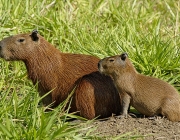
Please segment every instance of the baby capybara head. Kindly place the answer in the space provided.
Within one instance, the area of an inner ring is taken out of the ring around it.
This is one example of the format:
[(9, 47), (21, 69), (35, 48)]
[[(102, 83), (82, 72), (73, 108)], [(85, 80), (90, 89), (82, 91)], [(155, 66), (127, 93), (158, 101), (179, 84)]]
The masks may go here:
[(131, 66), (132, 65), (129, 59), (128, 60), (128, 55), (127, 53), (123, 53), (120, 55), (116, 55), (111, 57), (107, 57), (99, 61), (98, 66), (98, 70), (99, 68), (100, 73), (107, 75), (115, 76), (118, 72), (118, 74), (126, 72), (130, 71), (129, 70), (129, 66)]
[[(25, 34), (21, 34), (13, 36), (12, 36), (5, 38), (1, 41), (0, 42), (0, 57), (5, 59), (6, 60), (23, 60), (27, 58), (32, 52), (36, 50), (37, 49), (32, 47), (36, 47), (38, 44), (40, 39), (39, 38), (40, 36), (36, 30), (35, 30), (31, 32), (33, 33)], [(33, 44), (35, 45), (32, 45)]]

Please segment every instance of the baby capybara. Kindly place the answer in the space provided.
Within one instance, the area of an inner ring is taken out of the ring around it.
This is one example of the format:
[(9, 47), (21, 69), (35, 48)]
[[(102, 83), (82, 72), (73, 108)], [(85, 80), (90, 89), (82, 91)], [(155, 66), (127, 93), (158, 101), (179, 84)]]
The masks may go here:
[(99, 59), (93, 56), (78, 54), (62, 53), (40, 35), (35, 29), (32, 33), (26, 33), (8, 37), (0, 41), (0, 57), (6, 60), (22, 60), (25, 64), (28, 73), (28, 77), (32, 80), (33, 84), (38, 83), (38, 89), (40, 96), (42, 96), (49, 92), (51, 93), (42, 100), (44, 105), (48, 105), (53, 103), (53, 107), (55, 107), (65, 100), (72, 91), (74, 91), (72, 100), (71, 105), (70, 112), (79, 112), (79, 115), (88, 119), (91, 119), (98, 116), (101, 118), (107, 117), (120, 112), (120, 100), (119, 95), (110, 77), (101, 75), (98, 71), (97, 66)]
[(112, 76), (112, 77), (117, 88), (120, 92), (120, 94), (123, 93), (122, 100), (123, 115), (126, 116), (129, 104), (130, 103), (136, 110), (145, 115), (148, 116), (162, 115), (167, 117), (169, 120), (174, 121), (180, 121), (180, 100), (179, 95), (176, 89), (168, 83), (156, 78), (151, 77), (143, 75), (138, 73), (130, 61), (126, 53), (123, 53), (123, 54), (105, 58), (103, 59), (98, 63), (99, 71), (104, 74)]

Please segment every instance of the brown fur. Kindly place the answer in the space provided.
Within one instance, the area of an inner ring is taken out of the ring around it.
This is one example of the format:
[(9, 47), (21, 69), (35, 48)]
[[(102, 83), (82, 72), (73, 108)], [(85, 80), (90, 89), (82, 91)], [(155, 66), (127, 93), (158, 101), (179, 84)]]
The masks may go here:
[(75, 87), (70, 112), (79, 111), (79, 115), (88, 119), (91, 119), (95, 117), (100, 115), (100, 119), (101, 118), (107, 117), (112, 115), (112, 113), (117, 114), (120, 112), (120, 102), (119, 95), (110, 77), (106, 76), (102, 76), (98, 71), (97, 66), (99, 59), (93, 56), (78, 54), (62, 53), (47, 41), (35, 31), (31, 33), (21, 34), (13, 36), (3, 39), (0, 43), (0, 56), (6, 60), (21, 60), (25, 63), (29, 77), (35, 85), (38, 81), (38, 88), (40, 96), (42, 96), (46, 93), (52, 90), (51, 94), (50, 94), (42, 100), (44, 105), (47, 105), (54, 102), (53, 107), (55, 107), (65, 100)]
[(168, 83), (156, 78), (151, 77), (139, 74), (135, 69), (134, 67), (128, 58), (126, 53), (119, 55), (105, 58), (100, 61), (98, 65), (99, 69), (100, 72), (113, 77), (115, 85), (119, 91), (119, 92), (123, 93), (121, 97), (122, 97), (123, 115), (127, 116), (127, 110), (130, 103), (136, 109), (141, 113), (147, 116), (161, 115), (166, 116), (169, 120), (174, 121), (180, 121), (180, 104), (179, 95), (176, 89)]

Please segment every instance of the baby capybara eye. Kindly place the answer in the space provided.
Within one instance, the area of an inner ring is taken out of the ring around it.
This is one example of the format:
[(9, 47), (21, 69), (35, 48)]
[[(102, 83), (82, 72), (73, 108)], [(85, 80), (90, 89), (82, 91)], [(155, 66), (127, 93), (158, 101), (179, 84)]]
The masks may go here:
[(109, 59), (109, 62), (114, 62), (114, 59)]
[(19, 39), (16, 41), (21, 42), (22, 42), (26, 39)]

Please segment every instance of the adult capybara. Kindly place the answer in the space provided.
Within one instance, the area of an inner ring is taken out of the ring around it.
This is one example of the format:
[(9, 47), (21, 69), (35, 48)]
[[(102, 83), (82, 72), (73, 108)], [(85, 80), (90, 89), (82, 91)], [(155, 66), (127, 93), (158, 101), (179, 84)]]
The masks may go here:
[(0, 56), (6, 60), (22, 60), (25, 64), (28, 73), (28, 77), (32, 80), (33, 84), (38, 83), (38, 89), (40, 96), (42, 96), (49, 92), (51, 93), (42, 100), (43, 104), (46, 105), (53, 103), (53, 107), (55, 107), (65, 100), (72, 91), (74, 91), (70, 111), (73, 112), (78, 111), (79, 115), (88, 119), (91, 119), (98, 116), (101, 118), (107, 117), (120, 112), (120, 102), (119, 95), (110, 77), (101, 75), (98, 71), (97, 66), (99, 59), (93, 56), (78, 54), (62, 53), (51, 44), (47, 41), (35, 30), (31, 33), (28, 33), (11, 36), (0, 41)]
[(123, 104), (123, 115), (127, 116), (127, 112), (129, 104), (129, 103), (138, 111), (143, 114), (147, 116), (161, 115), (166, 116), (169, 120), (174, 121), (180, 121), (180, 100), (179, 95), (176, 89), (168, 83), (156, 78), (151, 77), (143, 75), (138, 73), (130, 61), (126, 53), (123, 53), (123, 54), (105, 58), (103, 59), (98, 63), (99, 71), (104, 74), (112, 76), (115, 84), (117, 88), (124, 96), (122, 96)]

